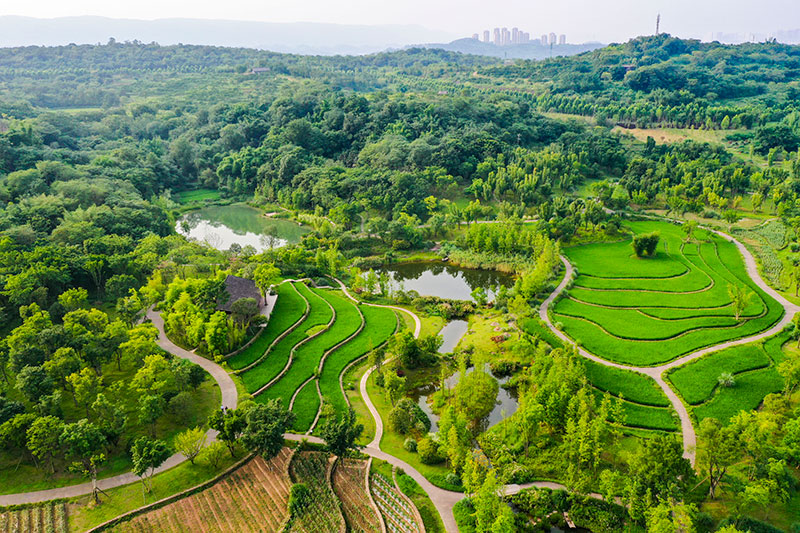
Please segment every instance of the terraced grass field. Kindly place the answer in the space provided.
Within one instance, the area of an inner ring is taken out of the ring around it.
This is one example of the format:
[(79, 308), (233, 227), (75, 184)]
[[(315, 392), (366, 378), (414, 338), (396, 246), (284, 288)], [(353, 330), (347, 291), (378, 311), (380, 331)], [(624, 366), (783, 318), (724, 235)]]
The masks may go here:
[(635, 403), (657, 407), (669, 407), (670, 403), (664, 392), (660, 389), (653, 379), (645, 375), (636, 372), (605, 366), (587, 359), (585, 365), (587, 378), (596, 388)]
[[(664, 363), (701, 348), (763, 331), (780, 319), (783, 308), (754, 284), (746, 273), (743, 261), (735, 245), (711, 232), (697, 230), (691, 242), (685, 242), (685, 234), (680, 226), (658, 221), (629, 222), (628, 227), (635, 233), (660, 232), (661, 237), (655, 257), (641, 259), (634, 256), (629, 240), (615, 243), (600, 243), (566, 248), (564, 252), (578, 271), (573, 287), (551, 309), (553, 321), (560, 322), (565, 332), (591, 352), (612, 361), (637, 366), (650, 366)], [(728, 290), (731, 285), (744, 286), (749, 299), (737, 321)]]
[[(344, 296), (340, 291), (330, 291), (316, 290), (315, 293), (329, 303), (335, 311), (335, 320), (331, 326), (309, 341), (296, 348), (288, 371), (284, 374), (273, 384), (256, 397), (256, 401), (264, 401), (274, 398), (291, 398), (299, 387), (315, 374), (325, 353), (350, 337), (358, 331), (361, 326), (361, 316), (355, 304)], [(298, 430), (304, 431), (308, 429), (316, 414), (318, 406), (305, 402), (295, 405), (292, 409), (298, 419), (295, 424)], [(299, 425), (301, 420), (307, 420), (309, 425), (304, 427)], [(309, 409), (313, 410), (313, 414), (305, 411)]]
[[(783, 386), (783, 380), (774, 367), (785, 358), (782, 346), (791, 339), (790, 331), (784, 331), (763, 342), (738, 346), (715, 352), (675, 369), (669, 373), (668, 378), (690, 406), (699, 421), (707, 417), (713, 417), (725, 423), (741, 410), (747, 410), (757, 408), (767, 394), (780, 391)], [(734, 378), (734, 384), (731, 388), (719, 385), (719, 378), (722, 373), (731, 373)]]
[(243, 368), (253, 363), (262, 357), (271, 344), (286, 330), (303, 317), (306, 307), (306, 302), (292, 283), (283, 283), (277, 287), (278, 298), (269, 321), (261, 335), (246, 349), (232, 357), (228, 360), (229, 366), (235, 370)]
[(332, 320), (333, 314), (330, 307), (325, 300), (300, 283), (294, 285), (302, 295), (308, 300), (310, 307), (309, 313), (305, 320), (293, 331), (276, 344), (264, 360), (257, 365), (242, 374), (242, 379), (249, 393), (255, 392), (280, 374), (289, 360), (292, 348), (299, 342), (307, 337), (308, 330), (327, 324)]

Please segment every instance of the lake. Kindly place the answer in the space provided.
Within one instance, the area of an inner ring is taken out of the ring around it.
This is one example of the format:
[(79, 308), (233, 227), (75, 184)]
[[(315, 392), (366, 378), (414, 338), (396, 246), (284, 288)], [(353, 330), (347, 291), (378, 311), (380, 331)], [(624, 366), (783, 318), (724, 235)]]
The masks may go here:
[(472, 300), (471, 294), (474, 289), (480, 287), (486, 290), (490, 301), (494, 298), (495, 291), (502, 285), (509, 287), (514, 283), (511, 275), (491, 270), (468, 269), (439, 261), (417, 262), (393, 264), (384, 268), (391, 278), (396, 287), (401, 287), (405, 290), (414, 290), (422, 296), (433, 296), (442, 298), (462, 300)]
[(261, 210), (242, 204), (234, 204), (225, 206), (210, 206), (184, 214), (176, 223), (176, 231), (187, 238), (207, 243), (218, 250), (228, 250), (234, 243), (244, 247), (250, 245), (259, 252), (292, 244), (298, 243), (303, 235), (310, 230), (291, 220), (265, 217)]

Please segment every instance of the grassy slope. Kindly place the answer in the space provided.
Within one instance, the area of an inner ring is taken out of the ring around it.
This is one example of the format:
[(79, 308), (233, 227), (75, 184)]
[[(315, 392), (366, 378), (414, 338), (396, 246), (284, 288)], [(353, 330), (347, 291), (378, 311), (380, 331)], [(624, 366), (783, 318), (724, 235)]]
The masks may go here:
[(670, 403), (665, 394), (652, 379), (647, 376), (638, 373), (605, 366), (586, 359), (585, 364), (587, 378), (597, 388), (636, 403), (660, 407), (669, 407)]
[(262, 334), (245, 350), (228, 360), (230, 367), (234, 369), (240, 369), (252, 363), (262, 356), (271, 343), (288, 328), (303, 316), (306, 305), (302, 298), (291, 283), (284, 283), (277, 288), (278, 298), (269, 321)]

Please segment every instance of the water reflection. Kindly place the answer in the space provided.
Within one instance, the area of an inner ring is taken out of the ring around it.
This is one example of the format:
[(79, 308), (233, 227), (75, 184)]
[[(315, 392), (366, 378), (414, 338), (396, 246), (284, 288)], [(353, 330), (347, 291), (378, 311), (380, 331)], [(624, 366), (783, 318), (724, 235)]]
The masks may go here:
[[(494, 409), (484, 419), (481, 424), (481, 430), (485, 431), (503, 420), (515, 413), (518, 407), (518, 398), (516, 389), (507, 389), (502, 386), (509, 381), (510, 375), (499, 379), (495, 378), (500, 386)], [(438, 423), (439, 416), (433, 412), (429, 399), (431, 395), (442, 387), (439, 382), (429, 384), (418, 387), (409, 392), (408, 396), (413, 399), (428, 416), (431, 421), (431, 432), (436, 432), (438, 428)], [(444, 380), (443, 386), (450, 389), (456, 386), (460, 379), (460, 373), (456, 372)], [(466, 370), (467, 375), (475, 370), (473, 366)], [(488, 364), (483, 369), (491, 375)]]
[(511, 275), (492, 270), (465, 269), (451, 264), (439, 261), (427, 262), (406, 263), (390, 265), (385, 268), (394, 283), (406, 290), (414, 290), (423, 296), (434, 296), (442, 298), (465, 300), (472, 300), (471, 294), (474, 289), (480, 287), (486, 290), (490, 301), (494, 298), (496, 290), (502, 285), (509, 287), (514, 283)]

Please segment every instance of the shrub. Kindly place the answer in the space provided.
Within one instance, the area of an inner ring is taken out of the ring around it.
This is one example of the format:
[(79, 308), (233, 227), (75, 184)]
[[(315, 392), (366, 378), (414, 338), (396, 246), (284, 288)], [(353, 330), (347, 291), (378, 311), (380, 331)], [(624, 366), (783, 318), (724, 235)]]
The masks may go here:
[(407, 438), (404, 442), (403, 446), (406, 451), (411, 452), (413, 453), (417, 451), (417, 442), (415, 439), (411, 438)]
[(460, 477), (456, 474), (452, 472), (446, 475), (445, 480), (449, 485), (459, 486), (461, 485), (461, 481)]
[(434, 442), (431, 438), (427, 437), (418, 442), (417, 449), (421, 462), (428, 465), (437, 464), (443, 462), (444, 458), (439, 453), (438, 444)]
[(735, 386), (735, 379), (732, 374), (727, 372), (722, 372), (718, 378), (718, 384), (723, 387), (730, 388)]
[(632, 242), (633, 249), (637, 257), (653, 256), (654, 254), (660, 238), (659, 232), (651, 232), (647, 233), (634, 235)]
[(306, 485), (302, 483), (296, 483), (291, 487), (288, 505), (290, 516), (294, 517), (302, 515), (302, 514), (305, 509), (310, 495), (310, 491)]

